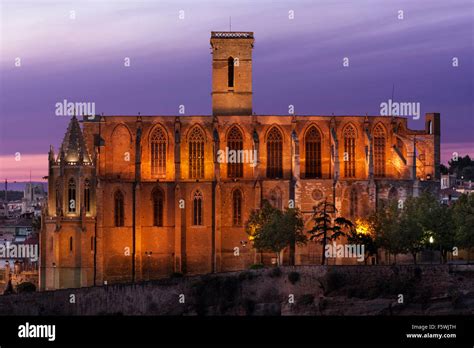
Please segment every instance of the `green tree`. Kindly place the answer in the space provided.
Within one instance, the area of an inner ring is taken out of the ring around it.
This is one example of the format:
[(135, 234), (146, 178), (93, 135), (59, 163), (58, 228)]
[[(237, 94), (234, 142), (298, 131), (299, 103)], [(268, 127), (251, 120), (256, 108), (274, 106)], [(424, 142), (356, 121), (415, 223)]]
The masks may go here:
[(448, 167), (443, 164), (440, 164), (440, 173), (444, 175), (446, 175), (450, 172), (449, 171)]
[(463, 176), (464, 176), (464, 180), (474, 180), (474, 171), (470, 168), (463, 172), (464, 169), (470, 167), (474, 167), (474, 161), (468, 156), (470, 155), (467, 155), (463, 157), (458, 157), (456, 160), (452, 159), (448, 162), (449, 166), (449, 173), (457, 175), (455, 176), (459, 179)]
[(470, 249), (474, 247), (474, 194), (462, 194), (452, 207), (452, 211), (454, 223), (455, 233), (456, 233), (455, 238), (459, 246), (468, 250), (468, 260), (469, 258)]
[(261, 209), (252, 211), (246, 226), (246, 232), (249, 234), (255, 248), (260, 251), (275, 252), (278, 264), (282, 264), (282, 252), (286, 247), (290, 247), (290, 260), (290, 264), (294, 265), (294, 254), (291, 256), (291, 250), (294, 250), (296, 245), (306, 243), (307, 239), (304, 233), (304, 223), (301, 213), (298, 209), (288, 208), (283, 212), (271, 206), (269, 202), (264, 199)]
[(245, 231), (249, 236), (252, 241), (257, 233), (258, 234), (263, 226), (270, 221), (273, 215), (278, 213), (278, 209), (274, 208), (267, 200), (263, 200), (262, 205), (260, 209), (253, 209), (250, 214), (249, 218), (245, 225)]
[(343, 217), (338, 217), (333, 219), (331, 215), (332, 213), (336, 214), (337, 210), (334, 204), (326, 202), (326, 200), (315, 207), (313, 216), (314, 226), (308, 233), (311, 235), (310, 239), (319, 241), (322, 245), (322, 260), (321, 264), (324, 265), (326, 261), (326, 257), (325, 252), (327, 243), (336, 240), (340, 237), (346, 235), (345, 230), (350, 230), (351, 232), (354, 228), (354, 224), (349, 220)]
[(399, 227), (401, 212), (396, 201), (391, 201), (384, 205), (371, 216), (369, 220), (375, 235), (375, 242), (378, 246), (383, 248), (390, 253), (394, 255), (394, 261), (396, 264), (396, 255), (403, 252), (404, 248), (399, 232)]
[(428, 192), (425, 192), (415, 199), (416, 207), (416, 213), (418, 217), (418, 221), (423, 230), (423, 245), (427, 245), (440, 251), (442, 263), (447, 261), (448, 252), (452, 251), (456, 243), (453, 218), (452, 217), (452, 210), (447, 205), (443, 205), (434, 195)]
[(359, 244), (364, 246), (365, 255), (364, 256), (364, 262), (366, 265), (368, 257), (372, 256), (377, 254), (378, 247), (375, 240), (375, 236), (374, 229), (372, 225), (370, 220), (366, 221), (360, 220), (356, 220), (355, 228), (350, 230), (347, 236), (348, 242), (352, 244)]
[(400, 242), (403, 252), (410, 253), (413, 257), (414, 264), (416, 264), (416, 255), (424, 248), (425, 233), (422, 225), (420, 212), (422, 209), (419, 205), (419, 199), (414, 197), (410, 197), (405, 200), (399, 220), (398, 231), (400, 239)]

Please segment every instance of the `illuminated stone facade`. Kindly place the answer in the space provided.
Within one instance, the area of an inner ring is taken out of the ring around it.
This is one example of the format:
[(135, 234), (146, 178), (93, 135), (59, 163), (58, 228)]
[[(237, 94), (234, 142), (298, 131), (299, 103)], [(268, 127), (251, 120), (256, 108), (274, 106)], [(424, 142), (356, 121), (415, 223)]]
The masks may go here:
[[(58, 155), (51, 149), (49, 159), (49, 189), (48, 206), (45, 211), (41, 236), (41, 289), (89, 286), (98, 284), (151, 279), (168, 276), (174, 272), (193, 274), (244, 269), (256, 262), (270, 263), (271, 255), (254, 253), (243, 227), (252, 209), (259, 207), (263, 199), (268, 199), (275, 206), (283, 208), (292, 202), (304, 212), (308, 229), (313, 206), (325, 199), (335, 202), (339, 214), (353, 219), (365, 216), (376, 209), (382, 200), (393, 199), (402, 200), (425, 189), (439, 186), (440, 140), (440, 114), (426, 114), (424, 131), (408, 129), (406, 118), (379, 116), (264, 115), (252, 115), (252, 65), (253, 33), (213, 32), (210, 39), (213, 52), (212, 116), (106, 116), (84, 117), (82, 130), (75, 116), (71, 121)], [(296, 250), (296, 264), (320, 263), (321, 247), (313, 242)], [(217, 150), (227, 153), (230, 149), (247, 151), (246, 163), (222, 163)], [(257, 153), (257, 162), (251, 162), (251, 153)], [(353, 262), (345, 260), (335, 260), (335, 264)]]

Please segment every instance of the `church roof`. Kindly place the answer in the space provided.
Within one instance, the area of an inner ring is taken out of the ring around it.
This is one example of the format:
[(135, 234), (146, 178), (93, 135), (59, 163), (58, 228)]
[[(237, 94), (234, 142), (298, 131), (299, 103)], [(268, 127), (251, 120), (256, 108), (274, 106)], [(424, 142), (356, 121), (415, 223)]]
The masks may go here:
[(82, 132), (78, 121), (75, 115), (71, 119), (64, 137), (59, 156), (61, 157), (64, 156), (64, 161), (68, 163), (74, 163), (82, 161), (83, 162), (90, 163), (91, 159), (86, 147)]

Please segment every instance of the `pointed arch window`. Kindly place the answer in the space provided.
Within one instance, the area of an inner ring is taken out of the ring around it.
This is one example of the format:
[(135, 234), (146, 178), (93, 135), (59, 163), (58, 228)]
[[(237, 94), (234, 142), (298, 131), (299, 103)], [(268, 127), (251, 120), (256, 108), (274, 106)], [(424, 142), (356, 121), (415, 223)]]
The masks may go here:
[(267, 178), (282, 178), (283, 174), (282, 163), (282, 155), (283, 137), (279, 129), (274, 126), (270, 131), (267, 138)]
[(199, 127), (194, 127), (191, 132), (189, 139), (189, 177), (193, 179), (199, 179), (204, 177), (204, 136), (202, 132)]
[(348, 178), (355, 178), (355, 145), (356, 133), (354, 128), (351, 124), (345, 128), (343, 133), (344, 143), (344, 156), (343, 160), (344, 164), (344, 176)]
[(228, 134), (227, 141), (227, 145), (229, 152), (229, 157), (227, 167), (227, 174), (228, 178), (239, 178), (243, 176), (243, 137), (242, 133), (238, 127), (234, 126), (230, 129)]
[(73, 237), (71, 236), (69, 240), (69, 251), (72, 252), (73, 250)]
[(84, 206), (86, 213), (89, 213), (90, 211), (90, 181), (89, 179), (85, 179), (84, 184)]
[(306, 134), (305, 139), (305, 178), (321, 178), (321, 135), (316, 127), (312, 126)]
[(233, 57), (229, 57), (228, 60), (228, 87), (234, 87), (234, 59)]
[(163, 216), (164, 200), (164, 196), (162, 190), (158, 188), (157, 188), (152, 192), (153, 210), (153, 226), (163, 226)]
[(242, 193), (239, 189), (235, 189), (237, 190), (234, 190), (232, 195), (233, 211), (233, 225), (236, 226), (241, 226), (242, 224)]
[(69, 213), (73, 213), (76, 212), (76, 184), (74, 179), (72, 178), (71, 178), (68, 183), (68, 211)]
[(202, 194), (199, 190), (194, 193), (193, 200), (193, 225), (194, 225), (198, 226), (203, 224), (202, 212), (202, 208), (203, 200)]
[(353, 219), (357, 217), (358, 213), (358, 193), (356, 189), (354, 188), (352, 188), (350, 194), (350, 215), (351, 219)]
[(281, 189), (275, 188), (270, 191), (269, 199), (269, 203), (275, 208), (281, 210), (283, 209), (282, 198), (282, 194), (280, 190)]
[(114, 224), (116, 227), (120, 227), (124, 226), (124, 198), (123, 193), (119, 190), (115, 192), (114, 199)]
[(378, 177), (385, 177), (385, 146), (386, 142), (385, 131), (381, 125), (377, 125), (374, 131), (373, 140), (374, 138), (374, 175)]
[(151, 135), (150, 141), (151, 151), (150, 150), (151, 158), (151, 173), (153, 176), (166, 174), (166, 160), (167, 138), (162, 128), (156, 128)]

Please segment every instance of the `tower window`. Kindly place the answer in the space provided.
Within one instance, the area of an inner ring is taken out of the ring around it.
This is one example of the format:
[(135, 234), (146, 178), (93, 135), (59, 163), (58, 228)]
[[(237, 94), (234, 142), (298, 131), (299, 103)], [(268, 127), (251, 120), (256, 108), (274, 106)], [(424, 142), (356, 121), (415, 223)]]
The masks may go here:
[(157, 188), (153, 191), (152, 195), (153, 205), (153, 226), (163, 226), (163, 211), (164, 201), (163, 192), (158, 188)]
[(69, 242), (69, 249), (71, 253), (73, 250), (73, 237), (70, 237)]
[(90, 180), (88, 179), (86, 179), (84, 183), (84, 204), (85, 210), (88, 214), (90, 211)]
[(201, 131), (199, 127), (195, 127), (191, 132), (189, 139), (189, 177), (195, 179), (204, 178), (204, 136)]
[(241, 132), (237, 126), (233, 126), (230, 131), (227, 140), (227, 145), (230, 154), (235, 153), (233, 164), (231, 161), (228, 161), (227, 170), (227, 176), (230, 178), (238, 178), (243, 176), (243, 157), (242, 159), (243, 153), (243, 137)]
[(355, 177), (355, 136), (355, 131), (354, 126), (350, 125), (345, 128), (343, 135), (344, 141), (344, 173), (345, 177), (350, 178)]
[(321, 178), (321, 137), (319, 132), (316, 127), (312, 126), (307, 133), (305, 137), (305, 178)]
[(383, 127), (378, 124), (374, 131), (374, 175), (378, 177), (384, 177), (385, 175), (385, 133)]
[(233, 225), (236, 226), (241, 226), (242, 224), (242, 195), (241, 191), (237, 189), (233, 193), (232, 197), (233, 207)]
[(228, 60), (228, 87), (234, 87), (234, 59), (233, 57), (229, 57)]
[(270, 131), (268, 135), (267, 142), (267, 178), (282, 178), (283, 174), (282, 165), (282, 152), (283, 138), (281, 132), (274, 126)]
[(124, 197), (121, 191), (119, 190), (115, 192), (114, 199), (114, 223), (116, 227), (120, 227), (124, 226)]
[(199, 190), (194, 193), (193, 202), (193, 225), (202, 225), (202, 194)]
[(76, 210), (76, 186), (75, 182), (73, 178), (71, 178), (68, 183), (68, 212), (70, 213), (74, 213)]
[(156, 128), (153, 132), (151, 136), (151, 140), (150, 144), (151, 148), (151, 171), (153, 176), (158, 175), (162, 175), (166, 174), (166, 137), (164, 131), (160, 128)]

